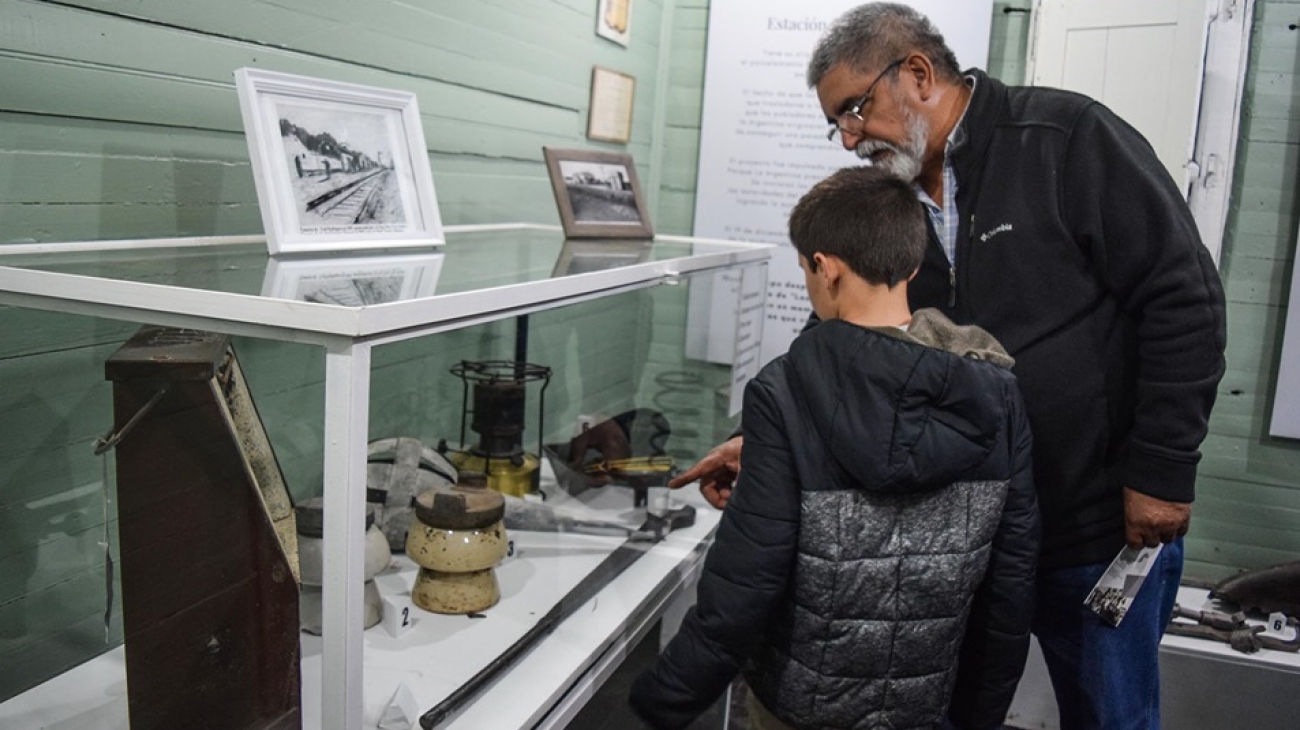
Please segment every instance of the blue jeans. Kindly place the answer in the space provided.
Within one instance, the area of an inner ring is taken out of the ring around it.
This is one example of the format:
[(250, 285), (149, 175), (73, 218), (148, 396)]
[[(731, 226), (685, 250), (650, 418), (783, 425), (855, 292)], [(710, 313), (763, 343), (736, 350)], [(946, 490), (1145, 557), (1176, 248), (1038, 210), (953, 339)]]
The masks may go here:
[(1061, 730), (1158, 730), (1160, 726), (1160, 707), (1158, 653), (1159, 644), (1175, 603), (1183, 565), (1182, 539), (1165, 545), (1120, 626), (1112, 628), (1082, 603), (1109, 564), (1105, 563), (1039, 572), (1037, 580), (1037, 610), (1033, 626), (1046, 662), (1060, 711)]

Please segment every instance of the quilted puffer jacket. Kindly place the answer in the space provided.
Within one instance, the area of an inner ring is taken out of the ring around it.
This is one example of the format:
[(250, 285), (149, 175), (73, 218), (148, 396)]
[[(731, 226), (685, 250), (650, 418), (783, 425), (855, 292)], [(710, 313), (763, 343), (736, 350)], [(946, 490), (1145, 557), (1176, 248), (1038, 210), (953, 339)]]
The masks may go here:
[(656, 665), (635, 682), (630, 700), (636, 713), (656, 728), (682, 728), (714, 701), (741, 669), (760, 704), (798, 730), (938, 727), (946, 713), (962, 728), (996, 727), (1002, 722), (1024, 665), (1028, 644), (1039, 533), (1030, 459), (1031, 440), (1022, 404), (1005, 352), (982, 329), (955, 326), (935, 310), (921, 310), (907, 333), (893, 328), (871, 329), (832, 319), (802, 333), (785, 356), (770, 363), (745, 390), (742, 472), (709, 552), (694, 607)]

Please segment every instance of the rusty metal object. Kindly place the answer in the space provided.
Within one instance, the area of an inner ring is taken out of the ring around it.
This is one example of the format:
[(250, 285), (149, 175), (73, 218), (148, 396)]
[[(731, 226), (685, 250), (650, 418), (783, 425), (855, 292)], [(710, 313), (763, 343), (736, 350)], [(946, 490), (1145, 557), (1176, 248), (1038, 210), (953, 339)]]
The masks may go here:
[(1229, 613), (1194, 610), (1175, 605), (1172, 616), (1192, 619), (1198, 623), (1190, 624), (1171, 621), (1165, 631), (1170, 634), (1215, 640), (1227, 643), (1235, 650), (1245, 653), (1254, 653), (1262, 649), (1293, 652), (1300, 651), (1300, 623), (1296, 618), (1288, 617), (1287, 624), (1293, 631), (1292, 639), (1284, 639), (1264, 634), (1264, 626), (1252, 625), (1247, 622), (1245, 613), (1240, 611)]
[(1300, 560), (1261, 569), (1247, 571), (1228, 578), (1215, 585), (1209, 597), (1233, 603), (1245, 610), (1257, 610), (1266, 614), (1280, 612), (1290, 616), (1300, 616)]

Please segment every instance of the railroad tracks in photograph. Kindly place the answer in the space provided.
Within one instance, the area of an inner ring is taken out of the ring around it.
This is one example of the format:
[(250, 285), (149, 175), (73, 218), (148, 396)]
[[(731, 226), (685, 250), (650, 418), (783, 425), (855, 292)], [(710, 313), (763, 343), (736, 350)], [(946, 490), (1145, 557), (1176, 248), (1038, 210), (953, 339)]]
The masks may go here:
[(313, 211), (329, 220), (348, 223), (361, 223), (373, 216), (377, 196), (391, 170), (381, 169), (368, 175), (351, 181), (311, 199), (306, 205), (307, 211)]

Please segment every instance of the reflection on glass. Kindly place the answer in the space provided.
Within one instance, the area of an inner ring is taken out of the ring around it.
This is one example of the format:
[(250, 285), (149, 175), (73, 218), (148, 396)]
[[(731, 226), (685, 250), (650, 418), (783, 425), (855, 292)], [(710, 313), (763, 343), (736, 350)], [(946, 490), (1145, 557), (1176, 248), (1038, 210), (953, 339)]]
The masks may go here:
[(353, 257), (300, 258), (269, 258), (262, 292), (263, 296), (351, 307), (380, 304), (432, 295), (445, 257), (443, 253)]
[(628, 266), (648, 261), (654, 244), (652, 240), (628, 240), (624, 239), (606, 240), (577, 240), (571, 239), (565, 241), (552, 275), (558, 277), (601, 271)]

